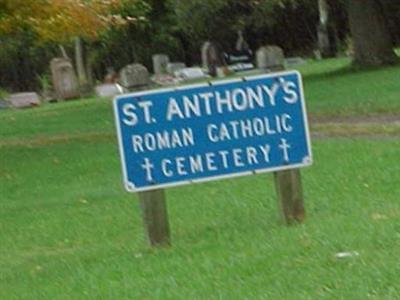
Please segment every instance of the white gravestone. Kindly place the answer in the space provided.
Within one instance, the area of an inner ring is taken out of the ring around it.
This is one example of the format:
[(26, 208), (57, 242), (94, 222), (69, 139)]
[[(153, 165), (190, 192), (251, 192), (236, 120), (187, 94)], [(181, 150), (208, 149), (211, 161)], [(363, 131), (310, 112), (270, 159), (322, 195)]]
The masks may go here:
[(175, 74), (175, 72), (179, 71), (185, 68), (187, 68), (186, 67), (185, 63), (181, 62), (170, 62), (172, 63), (168, 63), (166, 67), (167, 73), (173, 75)]
[(8, 99), (12, 106), (16, 108), (26, 108), (38, 106), (40, 105), (40, 100), (38, 94), (34, 92), (23, 92), (25, 93), (21, 93), (11, 94)]
[(223, 66), (224, 64), (222, 54), (219, 48), (215, 43), (208, 41), (203, 44), (203, 45), (201, 49), (202, 65), (203, 69), (207, 70), (208, 74), (209, 74), (213, 77), (217, 75), (217, 68)]
[(167, 66), (170, 61), (169, 57), (167, 55), (163, 54), (156, 54), (152, 56), (153, 66), (153, 70), (155, 75), (164, 74), (167, 72)]
[(195, 67), (191, 67), (193, 68), (185, 68), (181, 70), (176, 72), (176, 76), (181, 79), (184, 80), (193, 80), (200, 79), (208, 77), (207, 76), (203, 71), (201, 68)]
[(51, 69), (53, 86), (56, 94), (56, 97), (61, 100), (69, 99), (78, 98), (80, 97), (79, 88), (78, 82), (71, 62), (69, 59), (63, 58), (54, 58), (51, 62)]
[(284, 59), (285, 59), (283, 50), (280, 47), (276, 46), (265, 46), (260, 48), (259, 48), (256, 53), (256, 57), (257, 65), (258, 69), (265, 71), (278, 70), (283, 68), (284, 64)]
[(109, 84), (105, 84), (97, 85), (95, 88), (96, 95), (100, 97), (113, 97), (117, 95), (122, 93), (122, 89), (118, 84), (108, 83)]

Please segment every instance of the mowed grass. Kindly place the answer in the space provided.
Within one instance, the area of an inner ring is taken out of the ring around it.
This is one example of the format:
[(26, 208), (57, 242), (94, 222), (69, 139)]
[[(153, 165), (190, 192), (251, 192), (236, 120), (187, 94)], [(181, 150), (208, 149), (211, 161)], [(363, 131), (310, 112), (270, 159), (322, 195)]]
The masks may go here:
[[(0, 299), (399, 299), (400, 249), (400, 187), (399, 140), (386, 138), (362, 139), (341, 138), (313, 140), (314, 165), (302, 171), (307, 217), (305, 224), (287, 227), (281, 222), (271, 175), (267, 174), (168, 189), (167, 193), (173, 245), (168, 249), (152, 250), (146, 244), (136, 195), (123, 191), (111, 103), (105, 100), (92, 99), (80, 101), (48, 105), (32, 110), (0, 112)], [(304, 71), (308, 107), (314, 113), (357, 113), (358, 104), (363, 98), (354, 93), (354, 102), (329, 109), (331, 98), (326, 98), (325, 106), (317, 106), (317, 85), (329, 86), (332, 71), (347, 65), (345, 60), (331, 60), (324, 66), (314, 63), (304, 66)], [(398, 71), (397, 66), (387, 69), (359, 73), (346, 72), (334, 78), (338, 83), (347, 76), (369, 77), (372, 72), (386, 85), (385, 73)], [(339, 252), (349, 252), (353, 256), (342, 258), (334, 257)], [(336, 92), (341, 93), (352, 85), (344, 82)], [(373, 114), (384, 111), (373, 109), (366, 113)], [(389, 102), (396, 106), (388, 92)]]
[(344, 58), (337, 58), (320, 61), (313, 61), (297, 67), (302, 74), (304, 78), (305, 95), (310, 113), (322, 115), (367, 115), (400, 113), (400, 65), (386, 67), (377, 69), (359, 70), (352, 68), (350, 63), (350, 59)]
[[(336, 58), (319, 61), (309, 61), (305, 64), (293, 67), (300, 71), (303, 77), (305, 95), (308, 113), (312, 115), (323, 116), (350, 116), (388, 114), (400, 114), (400, 65), (377, 69), (371, 69), (362, 71), (353, 69), (348, 58)], [(47, 104), (38, 109), (22, 111), (16, 111), (0, 112), (0, 143), (5, 139), (13, 139), (18, 141), (22, 138), (26, 138), (34, 136), (47, 136), (64, 134), (71, 135), (78, 135), (82, 133), (98, 135), (99, 132), (113, 134), (114, 130), (112, 109), (108, 101), (93, 98), (80, 101), (74, 101), (55, 104)]]
[[(399, 141), (328, 140), (314, 142), (315, 165), (302, 171), (307, 211), (307, 219), (304, 225), (286, 227), (280, 222), (271, 175), (262, 175), (189, 186), (167, 190), (173, 246), (165, 250), (151, 250), (146, 246), (136, 196), (122, 191), (116, 146), (113, 141), (70, 141), (45, 146), (5, 147), (1, 148), (0, 277), (0, 299), (321, 299), (396, 299), (400, 297), (400, 288), (398, 284), (400, 243), (400, 185), (400, 168), (398, 161)], [(335, 253), (357, 251), (359, 256), (337, 259)]]

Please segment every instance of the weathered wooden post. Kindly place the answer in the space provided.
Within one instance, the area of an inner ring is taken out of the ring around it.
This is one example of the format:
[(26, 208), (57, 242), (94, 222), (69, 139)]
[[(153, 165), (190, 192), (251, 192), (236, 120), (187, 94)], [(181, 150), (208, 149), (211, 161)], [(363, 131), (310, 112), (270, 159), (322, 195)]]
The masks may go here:
[[(288, 225), (297, 222), (302, 222), (305, 217), (304, 203), (300, 170), (298, 169), (291, 169), (274, 172), (274, 180), (276, 192), (281, 211), (283, 221)], [(275, 71), (282, 71), (285, 69), (284, 62), (284, 54), (282, 49), (276, 46), (268, 46), (260, 48), (257, 52), (257, 64), (258, 68), (268, 73)]]
[(168, 217), (166, 200), (165, 193), (165, 189), (156, 189), (158, 190), (147, 191), (138, 193), (140, 204), (143, 222), (148, 241), (151, 246), (161, 247), (165, 246), (169, 246), (171, 241), (170, 237), (170, 233)]
[[(170, 246), (170, 235), (166, 199), (164, 189), (154, 189), (156, 190), (143, 191), (137, 192), (138, 196), (145, 234), (150, 246), (159, 247)], [(124, 67), (120, 72), (120, 83), (126, 90), (135, 91), (146, 88), (150, 82), (148, 69), (140, 64), (132, 64)], [(133, 112), (135, 105), (131, 106), (130, 116), (135, 117), (136, 116)], [(126, 124), (133, 126), (136, 125), (132, 118), (129, 123), (125, 121)], [(134, 189), (127, 183), (127, 189), (130, 190)], [(148, 108), (143, 107), (145, 112), (149, 113)]]
[(301, 222), (305, 219), (305, 214), (301, 180), (301, 175), (299, 169), (289, 169), (291, 170), (286, 170), (274, 172), (275, 187), (278, 199), (280, 206), (283, 219), (287, 225), (292, 224), (296, 222)]

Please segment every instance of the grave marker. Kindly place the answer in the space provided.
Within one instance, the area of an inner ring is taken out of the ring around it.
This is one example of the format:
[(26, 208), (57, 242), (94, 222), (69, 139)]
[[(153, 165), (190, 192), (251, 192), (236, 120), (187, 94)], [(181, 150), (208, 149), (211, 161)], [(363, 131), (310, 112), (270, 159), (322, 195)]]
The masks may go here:
[(216, 43), (208, 41), (206, 41), (203, 45), (201, 49), (202, 65), (203, 68), (206, 69), (211, 76), (214, 77), (217, 75), (217, 68), (223, 66), (224, 64), (223, 56), (219, 48)]
[(256, 56), (257, 66), (260, 70), (267, 71), (274, 71), (281, 70), (284, 66), (284, 59), (285, 59), (283, 51), (280, 47), (276, 46), (266, 46), (259, 48), (256, 53)]
[(95, 89), (96, 95), (100, 97), (113, 97), (122, 93), (121, 88), (118, 84), (108, 83), (106, 84), (101, 84), (96, 86)]
[(190, 81), (190, 80), (194, 80), (201, 79), (207, 77), (206, 73), (205, 75), (202, 69), (197, 67), (192, 67), (190, 68), (184, 68), (180, 70), (175, 72), (175, 76), (180, 79)]
[(38, 94), (34, 92), (23, 92), (25, 93), (21, 93), (11, 94), (8, 99), (12, 106), (16, 108), (26, 108), (38, 106), (40, 105), (40, 100)]
[(175, 75), (175, 73), (185, 68), (187, 68), (186, 67), (185, 63), (181, 62), (170, 62), (172, 63), (168, 63), (166, 67), (167, 72), (172, 75)]
[(146, 67), (140, 64), (132, 64), (125, 66), (120, 72), (120, 82), (121, 86), (127, 90), (133, 90), (142, 88), (147, 86), (150, 82), (149, 72), (148, 71)]
[(168, 55), (164, 54), (156, 54), (152, 56), (153, 64), (153, 70), (155, 75), (165, 74), (167, 71), (167, 66), (170, 61)]
[(64, 58), (54, 58), (51, 62), (51, 69), (53, 86), (56, 94), (57, 99), (63, 100), (70, 99), (79, 98), (80, 96), (79, 87), (77, 79), (70, 59)]

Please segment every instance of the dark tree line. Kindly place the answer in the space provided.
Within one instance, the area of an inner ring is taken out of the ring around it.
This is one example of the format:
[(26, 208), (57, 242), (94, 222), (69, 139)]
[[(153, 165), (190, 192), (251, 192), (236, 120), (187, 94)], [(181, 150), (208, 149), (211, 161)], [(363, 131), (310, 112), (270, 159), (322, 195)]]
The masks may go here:
[[(314, 50), (318, 47), (317, 30), (319, 19), (318, 0), (150, 0), (146, 0), (150, 8), (146, 16), (147, 21), (138, 25), (132, 24), (118, 28), (113, 28), (101, 34), (97, 40), (82, 39), (85, 50), (85, 61), (91, 66), (94, 79), (101, 80), (105, 74), (106, 69), (111, 66), (118, 70), (128, 63), (139, 62), (145, 65), (151, 70), (151, 55), (155, 53), (166, 53), (174, 60), (184, 61), (189, 65), (200, 64), (200, 47), (205, 40), (216, 40), (225, 51), (229, 51), (234, 47), (238, 29), (242, 30), (249, 45), (254, 50), (263, 45), (276, 44), (283, 48), (287, 55), (312, 56)], [(337, 52), (345, 52), (349, 46), (353, 47), (355, 64), (376, 66), (394, 63), (397, 59), (392, 48), (400, 40), (400, 4), (395, 1), (371, 0), (327, 0), (330, 15), (329, 25)], [(61, 55), (57, 43), (38, 43), (38, 38), (29, 27), (23, 27), (14, 35), (0, 34), (0, 88), (5, 88), (11, 91), (38, 90), (49, 80), (49, 62), (53, 57)], [(74, 57), (74, 45), (72, 41), (63, 44), (70, 57)], [(121, 14), (130, 15), (129, 7), (125, 7)], [(2, 9), (0, 5), (0, 23), (2, 16)], [(347, 43), (352, 35), (352, 44)]]

